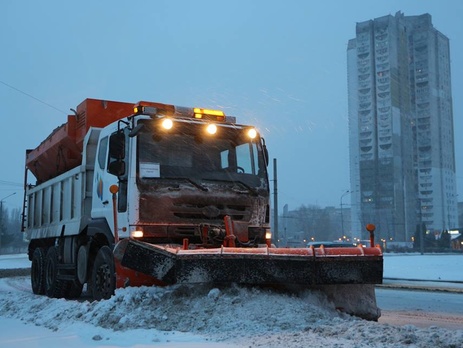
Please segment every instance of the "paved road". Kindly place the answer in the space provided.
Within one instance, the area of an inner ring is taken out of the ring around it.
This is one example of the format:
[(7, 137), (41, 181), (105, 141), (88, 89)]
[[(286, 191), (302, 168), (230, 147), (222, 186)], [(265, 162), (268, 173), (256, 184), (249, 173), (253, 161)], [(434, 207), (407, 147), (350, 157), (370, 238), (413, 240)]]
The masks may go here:
[(409, 290), (388, 288), (377, 288), (376, 291), (377, 302), (382, 311), (382, 315), (378, 322), (383, 323), (387, 323), (395, 325), (413, 325), (419, 327), (427, 327), (434, 326), (443, 327), (451, 329), (463, 329), (463, 292), (427, 291), (413, 289)]

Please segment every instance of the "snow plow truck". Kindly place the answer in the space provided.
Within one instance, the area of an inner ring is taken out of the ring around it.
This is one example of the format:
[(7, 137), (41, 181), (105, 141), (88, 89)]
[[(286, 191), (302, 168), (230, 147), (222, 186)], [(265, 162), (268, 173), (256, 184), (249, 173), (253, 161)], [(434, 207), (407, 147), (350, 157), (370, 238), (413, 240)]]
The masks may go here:
[(86, 98), (67, 118), (67, 122), (58, 127), (36, 148), (26, 151), (25, 192), (23, 215), (23, 229), (29, 242), (28, 253), (31, 264), (31, 282), (33, 293), (58, 298), (78, 298), (84, 291), (95, 300), (109, 299), (118, 287), (149, 285), (163, 286), (181, 283), (194, 284), (200, 283), (309, 288), (325, 292), (338, 308), (354, 315), (373, 320), (379, 319), (380, 311), (376, 305), (374, 285), (382, 282), (383, 260), (381, 249), (373, 241), (374, 228), (370, 226), (372, 241), (370, 247), (334, 248), (280, 248), (273, 245), (270, 227), (270, 199), (267, 169), (269, 157), (265, 142), (254, 126), (240, 124), (220, 110), (181, 107), (154, 102), (129, 103)]

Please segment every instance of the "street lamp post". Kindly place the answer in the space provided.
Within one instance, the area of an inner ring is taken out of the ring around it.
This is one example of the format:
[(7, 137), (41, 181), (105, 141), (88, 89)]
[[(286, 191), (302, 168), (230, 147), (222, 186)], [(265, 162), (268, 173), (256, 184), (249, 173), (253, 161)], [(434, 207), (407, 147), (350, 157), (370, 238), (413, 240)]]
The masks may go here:
[(0, 200), (0, 250), (2, 245), (3, 225), (3, 201), (12, 196), (16, 194), (16, 192), (13, 193), (5, 197)]
[(342, 201), (344, 196), (350, 193), (352, 191), (348, 190), (342, 194), (340, 198), (340, 202), (341, 216), (341, 232), (344, 237), (344, 229), (343, 212), (343, 203)]

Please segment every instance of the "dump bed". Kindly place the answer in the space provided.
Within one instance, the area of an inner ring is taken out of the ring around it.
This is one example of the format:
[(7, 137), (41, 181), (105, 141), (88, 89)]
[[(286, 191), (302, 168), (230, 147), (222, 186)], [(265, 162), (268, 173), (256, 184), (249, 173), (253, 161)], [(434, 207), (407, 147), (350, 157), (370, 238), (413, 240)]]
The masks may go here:
[(57, 128), (36, 148), (26, 152), (26, 166), (36, 178), (38, 183), (44, 182), (80, 165), (82, 161), (83, 141), (90, 127), (102, 128), (115, 121), (130, 115), (133, 113), (133, 103), (118, 102), (92, 99), (85, 99), (77, 108), (76, 115), (69, 115), (66, 123)]
[(100, 129), (91, 128), (84, 139), (83, 144), (83, 159), (80, 165), (37, 186), (26, 189), (27, 211), (25, 218), (25, 227), (30, 233), (30, 239), (57, 237), (64, 233), (64, 235), (76, 235), (87, 225), (90, 218), (91, 210), (91, 202), (93, 182), (93, 169), (96, 150)]

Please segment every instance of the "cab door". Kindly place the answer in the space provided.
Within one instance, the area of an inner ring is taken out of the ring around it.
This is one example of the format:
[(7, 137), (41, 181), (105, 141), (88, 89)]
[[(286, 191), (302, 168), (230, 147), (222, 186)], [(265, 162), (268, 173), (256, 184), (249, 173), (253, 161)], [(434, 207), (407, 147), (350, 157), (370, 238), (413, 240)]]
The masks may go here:
[(94, 171), (94, 181), (93, 185), (94, 189), (92, 201), (92, 219), (105, 219), (114, 235), (114, 208), (113, 195), (110, 190), (111, 185), (116, 185), (118, 188), (115, 199), (118, 223), (118, 235), (122, 238), (127, 230), (127, 192), (128, 191), (127, 178), (128, 163), (126, 134), (121, 130), (110, 134), (102, 134), (98, 145), (96, 161)]

